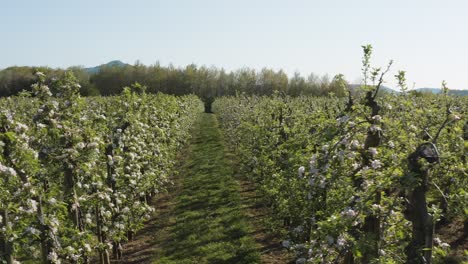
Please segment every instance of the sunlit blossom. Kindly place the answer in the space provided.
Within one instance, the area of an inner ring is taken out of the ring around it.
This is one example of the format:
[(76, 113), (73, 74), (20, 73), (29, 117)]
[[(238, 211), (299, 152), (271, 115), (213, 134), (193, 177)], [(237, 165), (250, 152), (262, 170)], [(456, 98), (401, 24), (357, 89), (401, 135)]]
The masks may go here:
[(371, 163), (371, 167), (374, 169), (378, 169), (382, 167), (382, 163), (378, 160), (373, 160)]
[(371, 147), (368, 149), (369, 153), (373, 156), (371, 157), (375, 157), (378, 153), (377, 149), (373, 147)]
[(298, 175), (299, 177), (303, 177), (305, 172), (305, 167), (304, 166), (300, 166), (298, 170)]

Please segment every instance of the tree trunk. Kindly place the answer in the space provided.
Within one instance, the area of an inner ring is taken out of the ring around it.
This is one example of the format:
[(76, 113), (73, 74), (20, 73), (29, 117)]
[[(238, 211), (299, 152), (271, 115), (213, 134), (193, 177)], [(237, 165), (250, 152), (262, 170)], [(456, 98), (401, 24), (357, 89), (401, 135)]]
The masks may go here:
[[(105, 243), (106, 239), (105, 233), (102, 230), (102, 221), (100, 216), (99, 207), (97, 206), (95, 207), (97, 222), (96, 220), (97, 224), (98, 239), (100, 243)], [(110, 260), (109, 253), (107, 249), (103, 250), (101, 250), (99, 251), (100, 263), (103, 264), (110, 264)]]
[(464, 221), (464, 236), (463, 236), (465, 239), (468, 238), (468, 219)]
[[(378, 244), (380, 240), (381, 235), (380, 224), (380, 218), (372, 213), (365, 218), (364, 224), (362, 225), (363, 237), (368, 242), (366, 250), (363, 252), (362, 263), (365, 264), (371, 263), (374, 259), (378, 258)], [(371, 128), (369, 128), (365, 141), (364, 146), (364, 157), (366, 165), (369, 166), (371, 165), (372, 159), (367, 156), (369, 155), (368, 150), (371, 148), (377, 147), (381, 144), (382, 136), (380, 131), (371, 131)], [(366, 99), (366, 106), (371, 107), (371, 118), (379, 114), (381, 108), (375, 100), (372, 94), (372, 92), (368, 92)], [(374, 204), (380, 204), (381, 197), (378, 191), (374, 199)], [(361, 186), (355, 186), (359, 188)]]
[[(114, 195), (116, 191), (116, 180), (114, 176), (115, 172), (115, 167), (108, 162), (107, 165), (107, 184), (112, 190)], [(113, 248), (112, 252), (115, 259), (120, 260), (122, 257), (121, 245), (119, 241), (113, 241), (112, 244), (113, 244)], [(113, 144), (111, 143), (107, 145), (106, 150), (106, 155), (109, 156), (114, 157), (114, 151)], [(117, 214), (119, 213), (113, 213), (112, 216), (112, 223), (114, 224), (119, 215)], [(119, 206), (116, 201), (115, 196), (113, 195), (111, 199), (112, 203), (114, 203), (117, 208), (119, 207)], [(117, 145), (117, 140), (116, 140), (112, 142)]]
[(412, 238), (410, 244), (406, 247), (407, 263), (416, 264), (430, 264), (432, 260), (432, 254), (434, 227), (432, 216), (428, 213), (426, 195), (430, 173), (428, 168), (422, 168), (419, 160), (424, 159), (430, 163), (436, 163), (439, 159), (437, 151), (434, 145), (430, 143), (424, 143), (417, 148), (415, 152), (408, 157), (409, 163), (409, 168), (413, 175), (418, 178), (419, 183), (409, 194), (407, 198), (409, 202), (407, 206), (406, 218), (412, 222)]
[(132, 241), (134, 236), (134, 232), (131, 230), (130, 229), (127, 233), (127, 237), (128, 241)]
[[(13, 247), (12, 243), (8, 241), (7, 237), (0, 236), (0, 260), (4, 260), (8, 264), (12, 264), (14, 260), (13, 255)], [(6, 210), (2, 210), (1, 209), (0, 214), (2, 216), (3, 220), (2, 226), (7, 226), (7, 225), (9, 221), (8, 216), (9, 218), (8, 211)]]
[(122, 246), (120, 242), (114, 242), (113, 245), (113, 254), (115, 259), (120, 260), (122, 259), (123, 254), (122, 250)]
[(38, 215), (41, 234), (40, 235), (41, 250), (42, 256), (42, 262), (45, 263), (49, 263), (48, 256), (51, 251), (52, 245), (52, 244), (49, 237), (48, 238), (48, 233), (49, 229), (47, 225), (45, 225), (44, 220), (44, 215), (42, 203), (42, 200), (39, 196), (38, 209)]

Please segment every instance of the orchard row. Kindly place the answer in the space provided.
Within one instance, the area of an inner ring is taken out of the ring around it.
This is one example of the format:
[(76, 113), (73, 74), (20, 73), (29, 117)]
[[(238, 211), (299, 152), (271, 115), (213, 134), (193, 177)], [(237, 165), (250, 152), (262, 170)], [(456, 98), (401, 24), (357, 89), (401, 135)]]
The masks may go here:
[(203, 107), (201, 101), (195, 96), (178, 97), (160, 94), (154, 95), (145, 94), (145, 87), (138, 84), (125, 88), (120, 96), (82, 98), (78, 92), (80, 87), (73, 75), (68, 74), (63, 78), (47, 83), (44, 75), (38, 72), (39, 82), (33, 85), (33, 93), (0, 100), (0, 262), (15, 263), (25, 260), (46, 263), (83, 263), (92, 262), (109, 263), (110, 254), (121, 257), (123, 243), (132, 237), (154, 210), (149, 203), (151, 198), (171, 184), (170, 176), (176, 173), (176, 153), (189, 137), (188, 130)]
[[(468, 214), (468, 162), (468, 126), (465, 118), (468, 108), (468, 97), (452, 97), (445, 94), (420, 96), (406, 92), (381, 96), (377, 95), (386, 72), (369, 67), (370, 49), (367, 49), (363, 60), (365, 81), (361, 93), (350, 94), (348, 99), (305, 97), (294, 98), (277, 96), (269, 97), (243, 96), (218, 98), (213, 105), (229, 143), (239, 155), (245, 175), (250, 175), (266, 198), (266, 203), (271, 209), (274, 216), (272, 220), (276, 225), (289, 230), (290, 238), (282, 243), (297, 254), (297, 263), (429, 263), (436, 260), (441, 260), (449, 254), (450, 245), (439, 238), (435, 232), (435, 227), (454, 221), (464, 221), (466, 233)], [(400, 72), (396, 77), (405, 91), (404, 73)]]

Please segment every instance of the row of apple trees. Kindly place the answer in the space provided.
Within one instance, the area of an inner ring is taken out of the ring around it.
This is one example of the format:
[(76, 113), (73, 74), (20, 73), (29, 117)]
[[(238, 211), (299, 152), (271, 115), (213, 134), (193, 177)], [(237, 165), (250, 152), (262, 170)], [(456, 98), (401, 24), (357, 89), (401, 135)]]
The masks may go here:
[(121, 257), (123, 243), (132, 237), (154, 210), (149, 203), (153, 196), (165, 190), (171, 183), (171, 177), (176, 171), (175, 163), (177, 151), (189, 137), (188, 131), (196, 116), (202, 109), (202, 102), (195, 96), (176, 97), (162, 94), (150, 95), (145, 93), (145, 87), (137, 84), (125, 88), (120, 96), (85, 98), (79, 96), (79, 85), (72, 74), (47, 83), (44, 74), (37, 72), (39, 82), (33, 85), (33, 93), (25, 93), (17, 97), (0, 100), (0, 263), (18, 263), (24, 260), (45, 263), (109, 263), (110, 254)]
[[(256, 183), (272, 212), (272, 223), (289, 230), (289, 238), (282, 244), (295, 252), (297, 263), (430, 263), (441, 259), (448, 254), (451, 246), (437, 236), (436, 227), (454, 220), (464, 222), (466, 238), (468, 211), (468, 160), (468, 125), (465, 117), (468, 109), (468, 98), (448, 96), (444, 82), (444, 94), (422, 96), (407, 92), (404, 72), (400, 72), (395, 76), (403, 92), (381, 96), (377, 94), (392, 63), (384, 68), (372, 68), (370, 64), (372, 46), (364, 46), (363, 68), (364, 80), (360, 94), (357, 90), (346, 99), (305, 97), (291, 98), (278, 95), (270, 97), (242, 96), (217, 98), (213, 106), (228, 139), (240, 158), (244, 173)], [(343, 77), (339, 75), (334, 78), (347, 90)]]

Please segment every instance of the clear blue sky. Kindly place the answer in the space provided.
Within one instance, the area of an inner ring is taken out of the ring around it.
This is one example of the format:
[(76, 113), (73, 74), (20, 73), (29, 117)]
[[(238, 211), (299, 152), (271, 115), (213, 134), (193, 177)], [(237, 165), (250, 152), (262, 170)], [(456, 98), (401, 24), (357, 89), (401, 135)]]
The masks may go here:
[[(82, 0), (78, 1), (64, 0), (3, 0), (0, 6), (0, 68), (16, 65), (45, 65), (53, 67), (67, 67), (73, 65), (95, 66), (116, 59), (129, 63), (139, 60), (146, 65), (159, 61), (163, 66), (172, 63), (176, 66), (184, 66), (191, 63), (202, 65), (223, 67), (230, 70), (246, 66), (260, 69), (265, 66), (284, 70), (289, 74), (295, 72), (325, 74), (343, 73), (352, 83), (360, 78), (361, 45), (368, 43), (374, 45), (374, 62), (378, 65), (384, 65), (388, 59), (395, 59), (392, 75), (399, 69), (407, 70), (410, 86), (415, 81), (417, 87), (439, 87), (442, 80), (446, 80), (451, 88), (468, 89), (468, 1), (394, 0), (390, 1), (376, 0), (325, 0), (321, 1), (311, 0), (238, 0), (234, 1), (208, 0), (183, 1), (179, 0), (156, 1), (142, 0)], [(390, 86), (395, 85), (391, 76)]]

